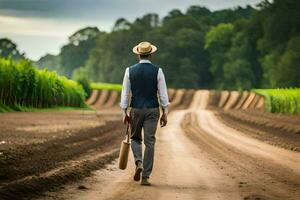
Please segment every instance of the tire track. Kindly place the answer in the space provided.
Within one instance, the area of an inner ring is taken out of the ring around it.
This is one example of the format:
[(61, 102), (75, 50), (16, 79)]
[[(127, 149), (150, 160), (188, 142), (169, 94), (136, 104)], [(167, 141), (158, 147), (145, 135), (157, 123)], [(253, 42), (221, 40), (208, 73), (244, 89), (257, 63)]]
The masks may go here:
[[(261, 196), (261, 199), (298, 199), (300, 195), (299, 191), (297, 190), (300, 186), (299, 180), (300, 176), (299, 160), (294, 158), (295, 154), (270, 146), (266, 147), (269, 151), (265, 151), (263, 147), (252, 147), (253, 143), (248, 142), (251, 138), (243, 139), (238, 142), (233, 136), (237, 136), (240, 134), (220, 124), (213, 115), (211, 111), (203, 111), (205, 110), (194, 113), (189, 113), (185, 118), (182, 125), (187, 135), (202, 151), (207, 157), (211, 158), (224, 174), (234, 179), (239, 186), (240, 191), (246, 200), (252, 196)], [(257, 142), (261, 145), (265, 146), (267, 145)], [(216, 126), (217, 123), (221, 126)], [(227, 142), (231, 140), (230, 144)]]

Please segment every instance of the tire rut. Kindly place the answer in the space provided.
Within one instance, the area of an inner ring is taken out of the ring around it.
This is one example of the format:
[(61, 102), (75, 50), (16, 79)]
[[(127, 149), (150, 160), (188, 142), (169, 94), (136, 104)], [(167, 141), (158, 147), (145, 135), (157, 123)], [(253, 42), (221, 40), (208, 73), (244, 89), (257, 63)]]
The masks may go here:
[(243, 153), (236, 148), (226, 144), (207, 133), (199, 126), (198, 116), (194, 113), (188, 113), (181, 124), (187, 135), (202, 151), (205, 154), (214, 162), (225, 175), (234, 179), (239, 186), (239, 190), (244, 194), (244, 199), (252, 195), (258, 195), (263, 194), (267, 197), (262, 199), (294, 199), (300, 195), (297, 189), (300, 187), (299, 176), (292, 173), (292, 171), (269, 161), (252, 155)]

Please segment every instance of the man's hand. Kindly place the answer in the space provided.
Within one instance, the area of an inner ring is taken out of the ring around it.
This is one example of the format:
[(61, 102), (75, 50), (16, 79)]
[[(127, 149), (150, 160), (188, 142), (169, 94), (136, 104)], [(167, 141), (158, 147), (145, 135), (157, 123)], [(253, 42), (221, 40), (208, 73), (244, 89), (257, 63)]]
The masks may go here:
[(160, 119), (160, 126), (163, 127), (167, 125), (167, 114), (164, 112)]
[(130, 122), (130, 117), (126, 114), (124, 114), (123, 117), (123, 122), (125, 125)]
[(123, 112), (123, 122), (125, 125), (130, 122), (130, 118), (128, 114), (127, 113), (127, 109), (124, 109)]

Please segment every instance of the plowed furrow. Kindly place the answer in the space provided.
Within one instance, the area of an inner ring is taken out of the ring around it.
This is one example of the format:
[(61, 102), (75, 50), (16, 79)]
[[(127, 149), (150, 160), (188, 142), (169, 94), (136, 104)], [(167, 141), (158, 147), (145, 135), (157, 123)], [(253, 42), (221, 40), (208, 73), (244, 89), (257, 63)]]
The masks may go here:
[(121, 134), (121, 129), (116, 125), (120, 122), (110, 122), (105, 126), (92, 128), (73, 133), (72, 135), (66, 138), (56, 140), (52, 140), (42, 143), (30, 145), (22, 146), (16, 149), (9, 150), (4, 152), (5, 156), (0, 159), (0, 170), (1, 184), (10, 182), (27, 176), (36, 175), (58, 167), (63, 162), (74, 159), (79, 156), (97, 148), (99, 152), (108, 150), (115, 147), (119, 143)]

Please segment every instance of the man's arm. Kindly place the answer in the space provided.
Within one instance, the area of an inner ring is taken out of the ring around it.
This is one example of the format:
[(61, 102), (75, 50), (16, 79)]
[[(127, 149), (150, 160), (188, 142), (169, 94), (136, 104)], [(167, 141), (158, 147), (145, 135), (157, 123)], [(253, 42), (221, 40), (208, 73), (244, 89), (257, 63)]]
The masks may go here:
[(162, 127), (166, 125), (167, 123), (167, 118), (168, 110), (169, 100), (168, 96), (166, 83), (165, 79), (164, 74), (161, 68), (160, 68), (158, 72), (158, 93), (160, 101), (161, 106), (163, 111), (163, 114), (160, 120), (160, 123)]
[(123, 80), (122, 90), (121, 95), (121, 99), (120, 106), (123, 111), (123, 122), (125, 125), (128, 121), (129, 123), (129, 117), (127, 113), (127, 109), (129, 105), (128, 105), (130, 93), (130, 87), (129, 72), (129, 68), (126, 68)]

